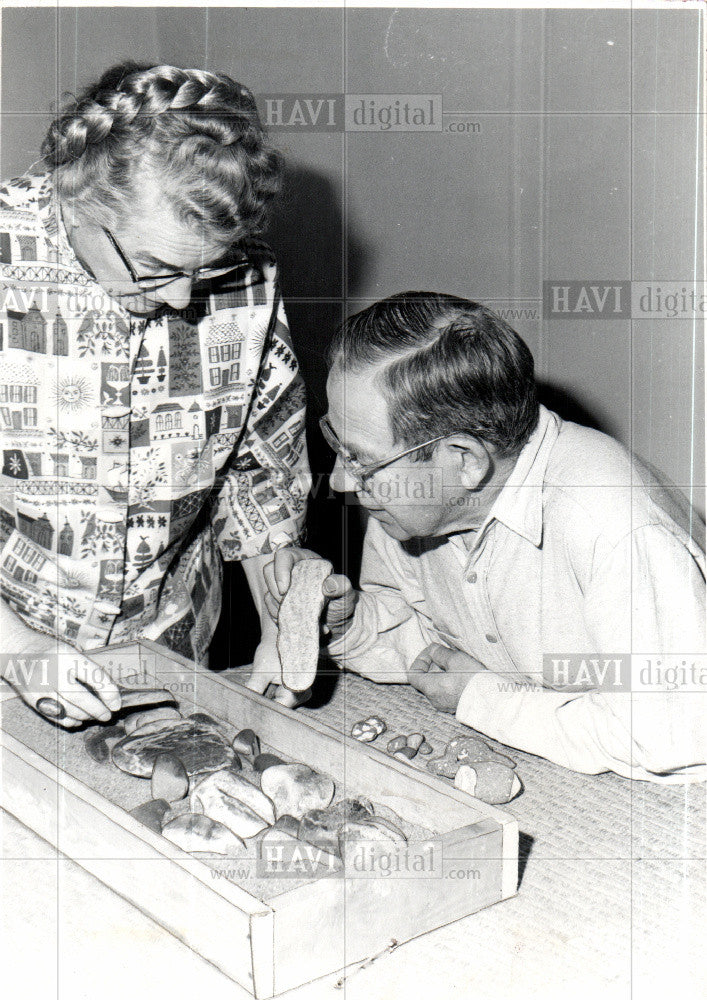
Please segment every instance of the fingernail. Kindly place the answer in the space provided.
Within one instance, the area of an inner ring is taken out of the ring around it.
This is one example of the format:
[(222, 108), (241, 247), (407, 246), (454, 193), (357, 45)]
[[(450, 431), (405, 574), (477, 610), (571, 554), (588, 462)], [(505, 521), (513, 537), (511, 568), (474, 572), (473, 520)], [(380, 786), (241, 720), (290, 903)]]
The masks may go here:
[(334, 581), (330, 579), (326, 579), (323, 586), (324, 593), (328, 594), (332, 594), (336, 592), (336, 585)]

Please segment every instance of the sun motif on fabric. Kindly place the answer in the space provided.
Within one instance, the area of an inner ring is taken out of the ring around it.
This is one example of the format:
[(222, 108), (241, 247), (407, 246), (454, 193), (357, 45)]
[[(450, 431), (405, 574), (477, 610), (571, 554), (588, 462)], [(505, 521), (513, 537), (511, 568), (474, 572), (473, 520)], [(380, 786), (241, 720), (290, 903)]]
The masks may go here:
[(54, 396), (56, 405), (64, 412), (76, 413), (86, 408), (92, 402), (92, 395), (89, 381), (82, 377), (68, 375), (61, 378), (54, 386)]

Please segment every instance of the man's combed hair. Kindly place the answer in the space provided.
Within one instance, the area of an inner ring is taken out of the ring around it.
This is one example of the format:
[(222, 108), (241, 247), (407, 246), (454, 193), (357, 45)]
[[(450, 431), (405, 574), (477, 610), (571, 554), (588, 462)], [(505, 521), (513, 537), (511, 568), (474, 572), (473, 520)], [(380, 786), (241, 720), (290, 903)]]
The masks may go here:
[(178, 217), (187, 225), (201, 227), (209, 236), (231, 243), (261, 233), (269, 203), (278, 190), (281, 170), (280, 155), (268, 146), (251, 91), (224, 75), (170, 66), (147, 67), (128, 62), (109, 69), (94, 86), (70, 101), (51, 125), (42, 145), (42, 155), (62, 199), (103, 225), (107, 210), (116, 222), (133, 212), (147, 170), (155, 170)]
[[(376, 377), (387, 403), (391, 427), (396, 441), (409, 446), (441, 434), (466, 433), (492, 444), (503, 457), (517, 453), (528, 440), (538, 421), (538, 405), (532, 354), (518, 334), (496, 314), (478, 303), (449, 295), (424, 292), (405, 292), (383, 299), (346, 320), (336, 335), (329, 352), (331, 365), (340, 365), (344, 371), (355, 371), (371, 365), (383, 365)], [(433, 446), (415, 453), (419, 460), (431, 458)]]

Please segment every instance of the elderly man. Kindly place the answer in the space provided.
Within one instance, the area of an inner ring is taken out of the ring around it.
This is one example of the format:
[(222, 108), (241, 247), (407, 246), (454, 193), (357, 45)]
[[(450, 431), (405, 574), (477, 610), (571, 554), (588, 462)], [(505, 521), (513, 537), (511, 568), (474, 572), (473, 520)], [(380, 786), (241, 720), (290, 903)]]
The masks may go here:
[[(257, 607), (262, 608), (264, 563), (300, 535), (309, 480), (303, 432), (304, 394), (286, 323), (273, 256), (258, 237), (279, 181), (280, 157), (267, 146), (251, 92), (225, 75), (166, 66), (147, 67), (115, 66), (57, 117), (43, 142), (44, 174), (23, 176), (0, 187), (1, 333), (0, 423), (3, 433), (0, 573), (4, 675), (29, 703), (72, 728), (91, 718), (106, 719), (121, 704), (115, 684), (85, 654), (106, 644), (145, 636), (204, 663), (221, 608), (221, 559), (242, 561)], [(256, 663), (276, 659), (273, 623), (266, 613)], [(25, 665), (33, 653), (39, 665), (33, 674)], [(51, 652), (52, 676), (41, 675)]]
[[(321, 430), (338, 457), (331, 479), (335, 490), (354, 492), (368, 515), (359, 592), (344, 577), (330, 576), (322, 588), (329, 600), (324, 623), (331, 658), (377, 681), (412, 683), (437, 707), (487, 735), (581, 772), (609, 771), (659, 782), (705, 777), (704, 696), (674, 684), (677, 667), (699, 692), (693, 660), (704, 651), (704, 557), (684, 505), (610, 437), (564, 420), (537, 403), (531, 353), (517, 334), (489, 310), (475, 303), (441, 294), (405, 293), (377, 303), (347, 320), (333, 346), (328, 388), (329, 411)], [(314, 554), (290, 549), (268, 567), (268, 608), (275, 614), (294, 561)], [(655, 675), (671, 662), (669, 683), (656, 682)]]

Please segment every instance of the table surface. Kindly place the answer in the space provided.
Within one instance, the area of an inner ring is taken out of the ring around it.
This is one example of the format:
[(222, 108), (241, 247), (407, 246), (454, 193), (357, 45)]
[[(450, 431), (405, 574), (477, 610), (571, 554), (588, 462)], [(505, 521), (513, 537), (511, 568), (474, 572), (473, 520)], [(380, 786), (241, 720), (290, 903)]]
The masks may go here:
[[(687, 1000), (705, 995), (704, 929), (707, 925), (705, 899), (705, 784), (661, 786), (629, 781), (613, 775), (581, 776), (532, 756), (512, 750), (525, 792), (505, 809), (517, 817), (522, 835), (519, 895), (408, 943), (366, 968), (349, 974), (344, 988), (337, 988), (338, 973), (282, 995), (295, 1000), (387, 1000), (393, 998), (444, 1000), (474, 996), (478, 1000), (551, 1000), (556, 997), (644, 998), (664, 993)], [(208, 995), (209, 1000), (246, 1000), (251, 995), (13, 818), (2, 813), (2, 969), (14, 969), (24, 997), (116, 1000), (127, 995), (179, 998)], [(379, 685), (348, 674), (337, 679), (333, 693), (324, 677), (325, 695), (298, 710), (347, 733), (355, 720), (374, 713), (383, 715), (389, 726), (382, 742), (401, 732), (424, 731), (438, 749), (462, 729), (453, 718), (439, 714), (413, 689)]]

